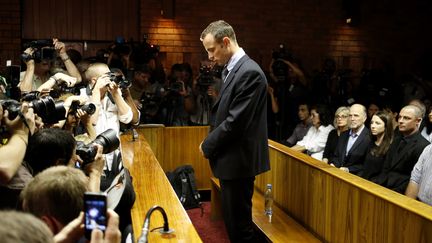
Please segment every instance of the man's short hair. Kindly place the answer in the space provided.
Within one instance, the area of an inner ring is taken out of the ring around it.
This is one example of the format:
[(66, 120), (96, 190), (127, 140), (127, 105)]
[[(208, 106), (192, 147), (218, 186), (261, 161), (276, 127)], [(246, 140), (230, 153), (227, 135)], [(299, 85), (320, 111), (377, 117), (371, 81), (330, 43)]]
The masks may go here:
[(38, 174), (24, 189), (21, 194), (21, 198), (23, 209), (40, 218), (43, 216), (52, 216), (64, 225), (66, 225), (78, 216), (80, 212), (83, 208), (84, 192), (87, 191), (88, 179), (82, 171), (73, 167), (61, 166), (55, 166), (47, 169)]
[(423, 117), (423, 112), (421, 108), (419, 106), (415, 105), (408, 105), (404, 107), (400, 110), (407, 109), (412, 109), (414, 111), (414, 115), (415, 115), (418, 120), (418, 118), (422, 119)]
[(409, 102), (409, 105), (411, 105), (415, 106), (419, 108), (421, 113), (421, 118), (423, 118), (426, 114), (426, 106), (421, 100), (417, 99), (414, 99)]
[(29, 243), (49, 243), (54, 242), (53, 235), (49, 228), (44, 222), (32, 215), (27, 213), (15, 211), (0, 211), (0, 238), (2, 242), (15, 243), (20, 243), (24, 242)]
[(200, 39), (203, 40), (208, 34), (212, 34), (214, 38), (217, 43), (221, 43), (224, 37), (227, 37), (236, 43), (237, 43), (236, 36), (233, 27), (223, 20), (219, 20), (211, 23), (206, 27), (201, 34)]
[(94, 64), (90, 64), (84, 74), (86, 80), (91, 80), (92, 78), (99, 77), (104, 74), (104, 73), (109, 72), (109, 67), (104, 63), (92, 63)]
[(70, 160), (76, 147), (76, 143), (74, 138), (70, 132), (57, 128), (49, 128), (45, 129), (41, 129), (32, 136), (30, 138), (25, 157), (25, 161), (30, 165), (33, 170), (33, 174), (35, 175), (48, 167), (56, 165), (60, 162), (60, 164), (66, 165)]

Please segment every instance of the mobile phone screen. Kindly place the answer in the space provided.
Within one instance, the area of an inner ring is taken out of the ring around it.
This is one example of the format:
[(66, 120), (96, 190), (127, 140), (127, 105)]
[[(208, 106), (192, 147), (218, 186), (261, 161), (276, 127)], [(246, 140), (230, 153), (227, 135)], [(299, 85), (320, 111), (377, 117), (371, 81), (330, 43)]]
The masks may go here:
[(101, 193), (88, 193), (86, 192), (84, 197), (85, 217), (85, 227), (86, 237), (90, 238), (91, 232), (93, 229), (97, 228), (104, 232), (106, 228), (107, 219), (106, 214), (107, 208), (106, 195)]

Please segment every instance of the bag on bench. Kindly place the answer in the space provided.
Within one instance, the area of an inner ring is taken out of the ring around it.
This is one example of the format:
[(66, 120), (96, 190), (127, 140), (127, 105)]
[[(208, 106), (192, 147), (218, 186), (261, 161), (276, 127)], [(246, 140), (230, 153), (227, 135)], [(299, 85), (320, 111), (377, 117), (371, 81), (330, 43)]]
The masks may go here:
[(167, 172), (166, 174), (173, 188), (185, 209), (188, 209), (201, 207), (200, 195), (197, 189), (195, 182), (194, 169), (189, 165), (185, 165), (177, 168), (172, 172)]

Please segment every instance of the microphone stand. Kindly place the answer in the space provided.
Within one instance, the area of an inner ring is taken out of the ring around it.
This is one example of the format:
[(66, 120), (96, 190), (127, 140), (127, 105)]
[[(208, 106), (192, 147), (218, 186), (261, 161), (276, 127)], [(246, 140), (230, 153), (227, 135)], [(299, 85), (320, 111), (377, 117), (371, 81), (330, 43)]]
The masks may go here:
[(148, 236), (150, 224), (150, 219), (151, 215), (155, 210), (160, 211), (163, 217), (164, 221), (163, 229), (160, 232), (164, 234), (167, 234), (173, 232), (173, 230), (169, 228), (168, 218), (166, 213), (164, 209), (161, 207), (157, 205), (156, 205), (151, 208), (150, 208), (146, 214), (143, 226), (142, 233), (137, 242), (140, 243), (147, 243), (148, 241)]

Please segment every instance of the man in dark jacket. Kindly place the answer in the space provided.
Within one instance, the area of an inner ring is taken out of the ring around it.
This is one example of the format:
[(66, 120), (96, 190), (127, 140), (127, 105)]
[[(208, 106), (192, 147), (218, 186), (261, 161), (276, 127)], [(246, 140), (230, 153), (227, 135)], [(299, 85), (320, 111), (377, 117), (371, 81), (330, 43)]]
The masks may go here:
[(211, 131), (199, 147), (205, 157), (209, 159), (213, 174), (220, 180), (222, 197), (222, 206), (225, 223), (231, 242), (249, 242), (255, 240), (252, 218), (252, 200), (255, 176), (270, 169), (268, 151), (267, 128), (267, 80), (261, 68), (251, 59), (245, 53), (238, 45), (233, 28), (224, 21), (214, 21), (201, 33), (201, 39), (211, 61), (215, 62), (220, 65), (225, 65), (222, 77), (223, 81), (218, 99), (212, 107), (213, 122), (211, 126)]
[(419, 107), (412, 105), (403, 107), (399, 114), (398, 123), (399, 131), (401, 135), (395, 138), (390, 147), (387, 154), (386, 160), (384, 161), (383, 170), (374, 182), (400, 193), (405, 193), (408, 183), (410, 179), (411, 173), (423, 150), (429, 143), (419, 132), (419, 128), (422, 118), (422, 112)]

